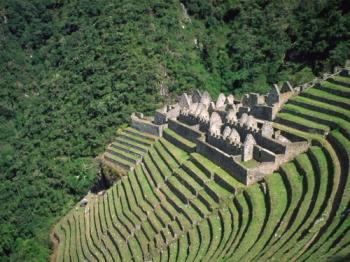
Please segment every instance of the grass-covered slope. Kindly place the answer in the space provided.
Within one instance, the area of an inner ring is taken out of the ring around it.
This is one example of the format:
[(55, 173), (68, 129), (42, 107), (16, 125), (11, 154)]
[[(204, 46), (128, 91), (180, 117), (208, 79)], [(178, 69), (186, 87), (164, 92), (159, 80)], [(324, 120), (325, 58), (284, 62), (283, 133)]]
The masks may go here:
[[(165, 136), (149, 146), (141, 162), (102, 196), (88, 195), (89, 202), (86, 208), (77, 206), (55, 226), (55, 231), (60, 243), (57, 252), (58, 261), (131, 261), (151, 260), (156, 261), (286, 261), (292, 260), (309, 261), (344, 258), (350, 254), (349, 245), (350, 220), (348, 216), (350, 203), (349, 186), (350, 181), (349, 172), (350, 147), (348, 119), (350, 111), (342, 106), (349, 98), (338, 95), (331, 90), (326, 92), (321, 86), (310, 89), (289, 101), (277, 118), (276, 127), (287, 132), (294, 133), (311, 140), (313, 145), (307, 152), (298, 156), (292, 161), (283, 165), (277, 172), (267, 177), (258, 184), (246, 187), (203, 156), (193, 152), (193, 144), (172, 130), (165, 130)], [(329, 134), (325, 136), (313, 131), (317, 126)], [(133, 130), (129, 128), (120, 135), (131, 134)], [(327, 114), (327, 110), (338, 112), (335, 116)], [(344, 91), (350, 87), (337, 83)], [(343, 84), (350, 78), (341, 78)]]

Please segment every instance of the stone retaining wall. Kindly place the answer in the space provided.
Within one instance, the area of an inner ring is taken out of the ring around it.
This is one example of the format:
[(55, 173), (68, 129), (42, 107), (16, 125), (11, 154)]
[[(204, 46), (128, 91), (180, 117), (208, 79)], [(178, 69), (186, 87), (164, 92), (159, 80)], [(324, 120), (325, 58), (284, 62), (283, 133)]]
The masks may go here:
[(195, 143), (196, 142), (198, 138), (202, 137), (203, 134), (202, 133), (198, 131), (193, 129), (190, 127), (179, 122), (178, 121), (169, 119), (168, 123), (168, 127), (172, 130), (176, 132), (178, 134), (191, 141)]
[(237, 162), (229, 155), (219, 150), (213, 146), (212, 146), (204, 141), (202, 141), (198, 140), (197, 144), (196, 151), (204, 156), (222, 168), (236, 179), (243, 183), (246, 183), (247, 175), (247, 170), (242, 165)]
[(167, 126), (166, 124), (162, 125), (158, 125), (154, 124), (150, 121), (143, 119), (139, 118), (133, 114), (132, 113), (131, 120), (131, 126), (136, 129), (142, 132), (143, 132), (160, 137), (163, 135), (163, 131)]

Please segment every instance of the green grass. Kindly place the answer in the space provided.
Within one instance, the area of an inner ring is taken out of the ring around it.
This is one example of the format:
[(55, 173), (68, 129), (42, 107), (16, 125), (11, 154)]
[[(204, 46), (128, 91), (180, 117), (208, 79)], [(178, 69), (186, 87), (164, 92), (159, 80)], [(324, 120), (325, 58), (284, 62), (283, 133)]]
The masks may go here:
[(176, 161), (180, 164), (184, 161), (189, 158), (189, 154), (185, 151), (177, 147), (170, 142), (164, 138), (161, 138), (159, 141), (168, 152), (168, 153), (172, 155)]
[(209, 171), (211, 171), (220, 176), (234, 187), (237, 188), (243, 187), (245, 185), (243, 184), (230, 175), (225, 171), (214, 163), (203, 156), (197, 153), (192, 153), (191, 156), (204, 166)]
[(280, 174), (274, 173), (266, 178), (265, 181), (268, 192), (269, 199), (270, 213), (265, 227), (265, 231), (252, 250), (245, 255), (242, 259), (245, 261), (251, 261), (263, 251), (265, 246), (269, 244), (275, 238), (274, 231), (277, 227), (279, 222), (280, 222), (287, 207), (287, 192), (284, 186), (282, 178)]
[(340, 96), (332, 94), (332, 93), (321, 90), (314, 88), (310, 88), (304, 93), (313, 95), (317, 97), (324, 98), (338, 102), (340, 102), (350, 104), (350, 99), (345, 97)]
[(279, 113), (277, 116), (278, 118), (283, 119), (296, 123), (305, 127), (305, 128), (316, 129), (321, 130), (325, 132), (329, 132), (330, 128), (328, 126), (311, 121), (295, 115), (287, 113)]
[(338, 84), (332, 83), (328, 81), (322, 81), (321, 84), (321, 86), (325, 86), (324, 87), (332, 89), (338, 91), (343, 92), (347, 94), (350, 94), (350, 90), (349, 88)]
[(257, 167), (260, 163), (254, 159), (253, 159), (246, 161), (242, 161), (241, 163), (244, 167), (248, 168), (252, 168)]
[[(343, 234), (350, 225), (349, 220), (342, 217), (350, 200), (350, 193), (344, 192), (337, 212), (329, 216), (342, 169), (332, 144), (321, 135), (309, 133), (274, 122), (274, 127), (292, 133), (310, 140), (322, 147), (311, 147), (307, 154), (300, 154), (294, 161), (283, 165), (281, 170), (265, 178), (266, 191), (258, 184), (246, 187), (222, 169), (198, 153), (189, 154), (163, 138), (156, 141), (143, 158), (143, 164), (136, 165), (134, 170), (118, 182), (102, 196), (90, 201), (90, 213), (84, 214), (82, 209), (67, 222), (67, 218), (60, 222), (65, 230), (56, 229), (57, 233), (64, 239), (59, 248), (64, 257), (75, 260), (112, 260), (112, 257), (124, 261), (158, 260), (181, 261), (188, 255), (188, 261), (219, 261), (226, 260), (259, 261), (300, 258), (305, 259), (309, 257), (316, 260), (337, 250), (333, 243), (338, 239), (345, 246), (347, 239)], [(290, 103), (286, 105), (285, 109), (293, 112), (299, 116), (286, 113), (278, 114), (308, 127), (329, 130), (329, 126), (318, 122), (317, 119), (342, 127), (342, 134), (337, 129), (331, 132), (330, 137), (337, 139), (348, 156), (350, 145), (343, 131), (349, 129), (349, 123), (339, 116), (331, 117), (327, 114)], [(310, 94), (345, 102), (346, 98), (327, 97), (324, 91), (309, 89)], [(326, 230), (316, 243), (308, 246), (323, 226)], [(301, 100), (319, 105), (324, 103), (301, 97)], [(246, 161), (243, 165), (254, 168), (256, 161)], [(218, 182), (224, 181), (234, 189), (230, 191)], [(342, 113), (348, 112), (340, 107), (328, 106)], [(314, 117), (315, 121), (305, 120), (300, 116)], [(191, 141), (182, 140), (188, 146), (196, 146)], [(123, 239), (132, 233), (127, 244)], [(172, 137), (180, 136), (168, 129)], [(319, 172), (313, 168), (317, 163), (319, 167)], [(184, 197), (184, 201), (180, 200), (180, 194)], [(350, 186), (348, 178), (346, 188)], [(327, 219), (332, 223), (326, 224)]]
[(109, 147), (108, 150), (112, 151), (108, 153), (113, 154), (115, 152), (119, 158), (122, 158), (121, 156), (124, 156), (128, 159), (125, 159), (123, 158), (125, 160), (132, 163), (132, 161), (136, 161), (140, 159), (140, 157), (134, 154), (129, 153), (113, 147)]
[(294, 210), (295, 214), (294, 213), (295, 218), (293, 224), (285, 234), (279, 239), (279, 243), (277, 244), (278, 250), (274, 255), (274, 257), (282, 256), (286, 249), (292, 245), (296, 240), (295, 235), (305, 223), (309, 217), (310, 213), (309, 210), (312, 206), (313, 202), (312, 199), (314, 191), (315, 185), (315, 174), (312, 167), (311, 162), (306, 154), (302, 154), (297, 157), (295, 162), (297, 167), (301, 169), (300, 175), (302, 175), (303, 187), (307, 191), (303, 191), (304, 195), (301, 199), (301, 202), (298, 208)]
[(337, 76), (332, 77), (337, 81), (346, 82), (344, 83), (349, 83), (350, 85), (350, 77), (346, 77), (340, 76), (339, 75)]
[(222, 255), (222, 259), (226, 261), (226, 260), (231, 262), (230, 257), (234, 256), (235, 253), (237, 249), (237, 247), (241, 240), (245, 235), (245, 231), (249, 226), (250, 221), (249, 220), (250, 213), (247, 201), (244, 197), (242, 193), (238, 195), (237, 196), (235, 200), (240, 206), (240, 209), (236, 211), (239, 214), (240, 224), (236, 234), (233, 240), (230, 244), (225, 250)]
[(275, 233), (275, 237), (271, 243), (270, 242), (269, 247), (267, 250), (259, 259), (263, 260), (270, 259), (273, 255), (278, 249), (279, 245), (279, 239), (288, 231), (288, 226), (291, 222), (293, 224), (295, 220), (291, 220), (293, 215), (294, 210), (299, 207), (299, 201), (303, 193), (303, 188), (302, 181), (298, 174), (295, 164), (292, 161), (282, 165), (280, 172), (285, 186), (288, 193), (287, 202), (287, 209), (280, 224)]
[(297, 97), (293, 97), (290, 101), (294, 101), (312, 105), (318, 108), (325, 109), (341, 114), (344, 118), (345, 120), (348, 119), (349, 119), (350, 115), (348, 114), (350, 114), (349, 110), (344, 109), (339, 107), (322, 102), (317, 101), (312, 99), (300, 96), (295, 96)]
[(176, 139), (178, 141), (190, 148), (195, 148), (196, 146), (196, 144), (184, 138), (172, 130), (168, 128), (164, 130), (164, 132)]
[(134, 128), (130, 127), (129, 127), (124, 130), (124, 131), (128, 131), (132, 133), (145, 139), (147, 139), (153, 141), (157, 140), (159, 137), (143, 132), (140, 131)]
[(207, 251), (210, 246), (210, 242), (211, 242), (213, 236), (211, 235), (210, 230), (209, 224), (207, 220), (204, 220), (198, 227), (198, 231), (200, 232), (202, 241), (200, 247), (198, 251), (197, 258), (199, 261), (203, 260), (206, 255)]
[(148, 146), (152, 145), (154, 142), (155, 141), (145, 138), (144, 138), (138, 135), (139, 134), (130, 133), (124, 131), (116, 133), (123, 138), (134, 141), (136, 143), (141, 144), (147, 147)]
[[(350, 181), (349, 177), (350, 173), (349, 166), (342, 166), (343, 171), (342, 174), (344, 180), (345, 178), (346, 182), (344, 186), (345, 189), (339, 202), (339, 206), (336, 215), (327, 231), (313, 247), (312, 249), (307, 252), (304, 256), (306, 258), (310, 256), (321, 258), (322, 254), (324, 257), (336, 239), (340, 237), (342, 233), (346, 231), (350, 226), (350, 219), (345, 219), (344, 215), (347, 211), (348, 206), (350, 199), (350, 194), (349, 190), (347, 190), (350, 186)], [(330, 136), (342, 147), (341, 152), (338, 153), (344, 156), (345, 161), (349, 161), (350, 157), (350, 144), (349, 140), (344, 137), (340, 132), (335, 130), (331, 132)]]
[(111, 153), (107, 152), (105, 152), (104, 155), (105, 159), (111, 162), (116, 165), (118, 165), (120, 163), (128, 167), (131, 167), (135, 165), (131, 162), (115, 155)]
[[(327, 219), (331, 208), (332, 203), (334, 199), (339, 178), (339, 164), (336, 162), (337, 160), (336, 156), (332, 156), (332, 152), (329, 151), (329, 153), (333, 159), (331, 159), (333, 168), (329, 168), (328, 162), (327, 155), (325, 155), (321, 148), (317, 147), (312, 147), (310, 153), (318, 166), (319, 170), (316, 172), (323, 176), (323, 178), (318, 195), (319, 195), (318, 203), (314, 206), (315, 212), (313, 215), (313, 221), (309, 224), (307, 228), (303, 228), (300, 232), (304, 232), (303, 238), (296, 243), (290, 245), (290, 248), (286, 254), (286, 258), (296, 258), (306, 251), (308, 247), (307, 243), (309, 243), (310, 239), (317, 235)], [(330, 191), (330, 194), (326, 193)]]
[(253, 246), (260, 236), (260, 232), (264, 229), (264, 221), (266, 214), (266, 204), (264, 198), (264, 194), (258, 186), (253, 186), (246, 189), (247, 198), (251, 201), (252, 209), (252, 219), (248, 228), (245, 233), (243, 238), (239, 244), (238, 249), (232, 258), (240, 260), (243, 255), (248, 251), (249, 253), (250, 248)]
[(350, 136), (350, 123), (346, 121), (341, 118), (334, 116), (330, 117), (329, 114), (327, 114), (305, 108), (304, 107), (292, 104), (286, 104), (283, 109), (292, 111), (303, 116), (309, 116), (317, 118), (322, 120), (325, 121), (333, 122), (349, 134), (349, 138)]

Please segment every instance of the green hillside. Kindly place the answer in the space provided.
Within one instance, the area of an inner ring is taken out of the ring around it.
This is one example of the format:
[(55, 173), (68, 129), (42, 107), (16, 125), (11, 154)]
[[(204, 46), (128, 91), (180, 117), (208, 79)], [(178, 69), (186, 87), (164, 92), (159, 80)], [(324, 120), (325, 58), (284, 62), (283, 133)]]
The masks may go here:
[[(140, 111), (150, 114), (165, 101), (171, 100), (174, 95), (195, 88), (207, 90), (214, 96), (221, 92), (241, 94), (250, 91), (266, 92), (271, 84), (287, 80), (294, 84), (304, 83), (323, 72), (332, 70), (335, 66), (344, 65), (350, 50), (349, 35), (350, 21), (348, 0), (316, 1), (290, 0), (286, 1), (240, 0), (215, 1), (199, 0), (107, 0), (103, 1), (79, 0), (1, 0), (0, 5), (0, 227), (0, 261), (48, 261), (52, 251), (50, 235), (52, 227), (85, 195), (100, 183), (98, 163), (95, 159), (113, 139), (116, 129), (128, 123), (131, 112)], [(348, 104), (339, 93), (344, 92), (344, 88), (340, 87), (337, 97), (326, 97), (331, 107)], [(348, 122), (342, 117), (345, 111), (340, 111), (334, 115), (334, 121), (345, 130)], [(308, 99), (312, 96), (320, 96), (335, 84), (331, 83), (319, 91), (301, 99)], [(314, 121), (321, 125), (320, 131), (330, 123)], [(303, 110), (303, 114), (311, 113)]]
[[(266, 177), (260, 183), (246, 187), (206, 158), (196, 153), (191, 153), (194, 144), (170, 129), (166, 130), (164, 136), (149, 147), (141, 163), (119, 181), (102, 196), (88, 195), (88, 205), (84, 207), (77, 206), (55, 226), (55, 231), (59, 244), (56, 255), (58, 261), (260, 261), (309, 261), (344, 260), (350, 256), (350, 222), (349, 213), (350, 195), (349, 191), (350, 175), (349, 169), (350, 151), (349, 121), (350, 109), (342, 107), (350, 97), (349, 95), (341, 96), (338, 90), (347, 93), (350, 89), (350, 77), (335, 77), (290, 99), (276, 118), (275, 128), (304, 137), (313, 143), (307, 152), (299, 155), (293, 160), (283, 165), (277, 172)], [(316, 127), (324, 130), (327, 134), (314, 132)], [(139, 133), (133, 139), (141, 141), (143, 135)], [(136, 145), (129, 144), (128, 150), (134, 150)], [(330, 83), (335, 87), (322, 91)], [(335, 114), (324, 114), (330, 110)]]

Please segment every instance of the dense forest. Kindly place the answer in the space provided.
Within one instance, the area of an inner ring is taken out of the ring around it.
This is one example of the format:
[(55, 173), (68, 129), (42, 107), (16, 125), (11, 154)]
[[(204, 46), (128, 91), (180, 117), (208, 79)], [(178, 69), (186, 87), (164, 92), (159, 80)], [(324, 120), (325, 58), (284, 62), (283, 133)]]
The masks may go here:
[(100, 1), (78, 0), (1, 0), (0, 5), (0, 233), (0, 261), (48, 261), (51, 252), (50, 231), (53, 224), (96, 183), (98, 168), (95, 158), (112, 138), (117, 128), (126, 123), (131, 112), (138, 111), (150, 113), (162, 103), (169, 95), (196, 88), (207, 90), (214, 96), (220, 92), (240, 94), (250, 91), (265, 93), (273, 83), (290, 80), (294, 85), (311, 80), (314, 76), (330, 70), (335, 66), (344, 64), (350, 53), (350, 3), (345, 0), (290, 0), (286, 1), (264, 0), (144, 0), (110, 0)]

